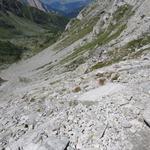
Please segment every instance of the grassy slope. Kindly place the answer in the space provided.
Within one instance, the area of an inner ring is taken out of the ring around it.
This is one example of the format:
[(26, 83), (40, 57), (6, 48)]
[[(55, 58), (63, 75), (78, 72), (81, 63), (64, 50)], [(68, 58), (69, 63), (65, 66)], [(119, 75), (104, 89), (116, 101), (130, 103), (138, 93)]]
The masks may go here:
[[(77, 18), (72, 19), (70, 23), (70, 25), (71, 27), (63, 33), (63, 37), (64, 37), (62, 41), (57, 45), (56, 49), (59, 50), (60, 50), (70, 45), (76, 41), (82, 38), (86, 35), (90, 33), (91, 32), (92, 32), (94, 26), (97, 22), (100, 19), (98, 13), (97, 15), (90, 17), (92, 18), (85, 18), (84, 16), (82, 20), (78, 20)], [(88, 10), (91, 11), (97, 6), (94, 5)], [(83, 14), (88, 14), (87, 10), (85, 9)]]
[(5, 41), (0, 41), (0, 64), (3, 63), (7, 63), (5, 62), (10, 63), (12, 63), (14, 61), (18, 61), (20, 59), (20, 55), (23, 51), (23, 48), (21, 47), (19, 47), (9, 42)]
[[(132, 9), (132, 7), (128, 5), (127, 5), (120, 7), (113, 15), (113, 21), (116, 21), (116, 24), (112, 24), (111, 21), (107, 28), (103, 29), (99, 35), (90, 42), (79, 48), (74, 50), (74, 52), (61, 61), (61, 64), (68, 64), (68, 62), (70, 62), (68, 67), (74, 63), (78, 63), (78, 64), (83, 63), (86, 58), (82, 57), (85, 52), (93, 53), (96, 48), (97, 47), (102, 46), (117, 38), (123, 32), (126, 27), (126, 22), (123, 20), (125, 20), (133, 14)], [(83, 21), (74, 21), (72, 27), (70, 31), (67, 31), (70, 33), (71, 31), (71, 34), (72, 36), (67, 37), (70, 39), (77, 39), (82, 37), (93, 30), (93, 27), (96, 23), (99, 18), (95, 16), (91, 18), (93, 19), (87, 20), (83, 20), (84, 23), (81, 22)], [(82, 30), (80, 29), (81, 23), (86, 25)], [(76, 37), (75, 32), (79, 33), (78, 34)], [(67, 38), (66, 38), (64, 43), (67, 42)], [(101, 65), (97, 64), (96, 67)], [(77, 67), (79, 65), (76, 65), (76, 66)], [(94, 66), (93, 70), (95, 68)], [(83, 32), (86, 31), (88, 32)], [(85, 34), (82, 34), (83, 33)]]
[[(65, 65), (67, 69), (69, 69), (73, 70), (81, 64), (85, 62), (86, 58), (85, 59), (86, 55), (82, 55), (86, 52), (89, 52), (89, 55), (93, 53), (97, 47), (103, 46), (107, 44), (111, 41), (119, 37), (124, 30), (126, 29), (127, 25), (127, 21), (133, 14), (134, 16), (134, 11), (132, 10), (132, 6), (128, 5), (123, 5), (116, 10), (112, 16), (112, 21), (117, 23), (114, 23), (110, 22), (110, 23), (106, 28), (102, 30), (100, 34), (90, 42), (76, 49), (75, 49), (73, 53), (67, 56), (60, 63), (60, 64)], [(143, 51), (146, 51), (150, 49), (146, 49), (139, 51), (136, 52), (135, 49), (138, 49), (146, 45), (150, 42), (150, 38), (149, 35), (144, 35), (144, 36), (136, 40), (134, 40), (130, 42), (126, 45), (118, 49), (112, 49), (110, 52), (109, 50), (107, 55), (111, 58), (106, 60), (108, 61), (101, 62), (97, 62), (95, 65), (91, 66), (90, 70), (92, 70), (100, 68), (114, 63), (120, 61), (127, 56), (129, 56), (129, 58), (132, 58), (140, 56)], [(76, 21), (72, 22), (72, 26), (71, 30), (67, 31), (72, 34), (64, 40), (63, 43), (71, 43), (67, 41), (69, 40), (67, 39), (75, 39), (75, 40), (80, 38), (80, 36), (82, 37), (88, 33), (93, 29), (93, 25), (85, 21), (90, 28), (85, 28), (84, 26), (83, 30), (78, 30), (81, 26), (81, 21), (75, 20)], [(79, 34), (75, 35), (76, 31)], [(88, 32), (84, 32), (85, 30)], [(87, 29), (88, 29), (90, 30), (86, 30)], [(86, 34), (81, 34), (84, 33)]]
[[(14, 5), (14, 3), (12, 3), (11, 7), (6, 5), (4, 9), (5, 10), (0, 10), (0, 54), (4, 56), (3, 57), (7, 57), (8, 58), (8, 55), (6, 56), (4, 53), (2, 54), (4, 45), (5, 43), (7, 48), (9, 44), (4, 41), (8, 41), (11, 42), (17, 49), (21, 49), (20, 54), (21, 55), (22, 54), (22, 50), (25, 51), (25, 50), (31, 54), (32, 55), (38, 52), (47, 47), (56, 41), (58, 37), (63, 30), (65, 26), (68, 21), (66, 18), (56, 15), (57, 14), (47, 13), (43, 12), (35, 8), (29, 7), (26, 6), (19, 3), (17, 9)], [(2, 59), (2, 58), (1, 56), (0, 61), (1, 62), (5, 62), (3, 61), (7, 59)], [(7, 62), (12, 62), (12, 58), (11, 60), (12, 55), (10, 55), (10, 57), (11, 61), (8, 60)], [(11, 51), (9, 48), (7, 50)], [(11, 54), (11, 52), (8, 53)]]

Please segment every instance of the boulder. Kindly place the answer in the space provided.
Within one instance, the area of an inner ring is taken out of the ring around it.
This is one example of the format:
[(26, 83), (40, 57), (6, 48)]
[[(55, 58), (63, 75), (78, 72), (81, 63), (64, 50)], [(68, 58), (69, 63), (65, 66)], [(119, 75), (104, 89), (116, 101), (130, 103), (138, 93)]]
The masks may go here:
[(75, 93), (82, 91), (81, 90), (80, 86), (76, 86), (72, 91)]
[(82, 13), (79, 13), (79, 15), (77, 17), (78, 20), (82, 20), (84, 18)]
[(53, 137), (49, 137), (46, 139), (42, 140), (42, 138), (41, 136), (37, 142), (30, 141), (32, 142), (27, 142), (22, 139), (22, 141), (19, 141), (15, 143), (14, 143), (6, 148), (8, 150), (12, 149), (13, 150), (19, 149), (22, 148), (24, 150), (66, 150), (69, 144), (69, 143), (68, 139), (64, 137), (62, 138), (55, 137), (51, 136)]
[(85, 74), (86, 73), (88, 69), (88, 65), (85, 63), (86, 64), (81, 64), (75, 71), (80, 75)]
[(123, 128), (131, 128), (132, 126), (132, 125), (129, 121), (125, 120), (123, 120), (122, 123), (121, 123)]
[(99, 79), (98, 80), (98, 85), (104, 85), (106, 81), (106, 78), (102, 77)]
[(119, 76), (119, 74), (117, 73), (113, 73), (111, 76), (111, 81), (115, 81), (118, 80)]

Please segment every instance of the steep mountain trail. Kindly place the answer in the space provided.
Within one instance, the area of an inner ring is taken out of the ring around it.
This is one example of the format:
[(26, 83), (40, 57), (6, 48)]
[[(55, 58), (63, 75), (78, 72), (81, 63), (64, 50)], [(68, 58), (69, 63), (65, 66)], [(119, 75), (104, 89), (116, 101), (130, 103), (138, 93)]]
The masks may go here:
[(148, 0), (133, 1), (125, 0), (126, 1), (119, 0), (114, 2), (109, 0), (104, 1), (99, 0), (81, 11), (77, 18), (72, 20), (67, 26), (66, 30), (58, 42), (31, 58), (19, 62), (0, 72), (0, 83), (0, 110), (0, 148), (8, 150), (89, 150), (150, 150), (150, 67), (150, 46), (149, 31), (150, 23), (148, 10), (150, 1)]

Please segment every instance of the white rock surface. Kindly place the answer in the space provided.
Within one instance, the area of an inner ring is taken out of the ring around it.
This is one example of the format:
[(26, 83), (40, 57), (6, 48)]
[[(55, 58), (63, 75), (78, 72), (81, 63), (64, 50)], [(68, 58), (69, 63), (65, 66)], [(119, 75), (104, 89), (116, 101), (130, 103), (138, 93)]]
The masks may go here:
[[(66, 42), (65, 37), (50, 47), (35, 56), (12, 65), (8, 68), (0, 72), (0, 77), (5, 80), (0, 87), (0, 149), (15, 150), (21, 149), (30, 150), (40, 150), (38, 149), (46, 150), (54, 148), (58, 150), (111, 150), (150, 150), (149, 117), (149, 108), (145, 106), (149, 105), (150, 91), (150, 57), (149, 44), (147, 43), (141, 47), (135, 48), (138, 55), (134, 55), (127, 50), (128, 54), (120, 60), (113, 61), (105, 66), (91, 71), (91, 67), (100, 62), (111, 60), (120, 54), (116, 53), (108, 58), (107, 53), (110, 50), (119, 50), (123, 48), (122, 46), (138, 37), (149, 35), (149, 25), (150, 21), (148, 20), (149, 14), (149, 0), (127, 0), (123, 1), (98, 0), (99, 4), (95, 3), (82, 11), (84, 15), (82, 19), (77, 21), (82, 21), (87, 25), (91, 25), (94, 21), (96, 28), (100, 27), (100, 32), (112, 22), (116, 22), (112, 18), (112, 13), (119, 7), (127, 3), (131, 4), (135, 12), (132, 17), (126, 20), (127, 26), (123, 32), (108, 43), (100, 43), (93, 46), (91, 42), (84, 50), (80, 48), (80, 42), (85, 44), (97, 38), (93, 33), (93, 28), (90, 28), (92, 33), (88, 33), (71, 44)], [(109, 18), (101, 28), (97, 22), (107, 14)], [(70, 71), (68, 71), (71, 63), (75, 60), (78, 65)], [(97, 84), (101, 77), (107, 79), (104, 85)], [(80, 87), (81, 91), (76, 93), (71, 90), (76, 86)], [(145, 20), (140, 19), (141, 14), (146, 14)], [(92, 20), (94, 16), (98, 17), (97, 21)], [(70, 54), (69, 60), (63, 63)], [(121, 56), (127, 51), (121, 51)], [(74, 54), (77, 51), (77, 60)], [(83, 60), (78, 61), (81, 55)], [(87, 29), (85, 25), (82, 30)], [(65, 42), (68, 44), (65, 49)], [(83, 34), (80, 27), (79, 31)], [(129, 57), (131, 54), (135, 57)], [(66, 137), (63, 141), (62, 137)], [(86, 42), (81, 42), (87, 39)], [(83, 62), (80, 66), (80, 61)], [(87, 53), (89, 55), (83, 55)]]
[(99, 86), (101, 87), (88, 91), (90, 92), (87, 92), (80, 96), (78, 100), (81, 101), (101, 101), (103, 98), (104, 97), (108, 95), (110, 95), (118, 92), (124, 89), (126, 87), (120, 84), (113, 83), (109, 83), (103, 86)]

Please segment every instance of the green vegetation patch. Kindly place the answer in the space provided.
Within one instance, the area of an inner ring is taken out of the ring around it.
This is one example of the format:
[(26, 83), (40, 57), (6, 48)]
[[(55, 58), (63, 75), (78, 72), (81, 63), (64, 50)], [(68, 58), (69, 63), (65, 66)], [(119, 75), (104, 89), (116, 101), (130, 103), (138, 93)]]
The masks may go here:
[(96, 39), (89, 43), (88, 43), (81, 47), (77, 49), (75, 49), (73, 53), (69, 55), (64, 59), (61, 62), (61, 64), (64, 64), (69, 62), (70, 61), (74, 60), (85, 53), (85, 52), (90, 51), (90, 52), (94, 52), (95, 48), (97, 47), (108, 43), (112, 40), (118, 37), (126, 27), (125, 23), (124, 25), (109, 25), (109, 26), (103, 33), (99, 34), (99, 35)]
[[(114, 39), (118, 37), (123, 31), (126, 27), (125, 20), (126, 20), (134, 14), (134, 10), (133, 12), (132, 9), (133, 7), (127, 4), (126, 5), (120, 6), (113, 15), (113, 20), (116, 20), (116, 24), (114, 24), (110, 23), (106, 32), (104, 32), (103, 37), (101, 34), (99, 37), (100, 44), (98, 45), (102, 45), (105, 44)], [(128, 43), (125, 47), (118, 49), (113, 50), (108, 52), (109, 59), (107, 61), (101, 62), (96, 63), (94, 66), (92, 66), (90, 70), (92, 71), (93, 70), (107, 66), (117, 62), (121, 61), (123, 57), (127, 56), (130, 52), (127, 50), (126, 49), (133, 47), (135, 48), (136, 42), (139, 42), (139, 40), (135, 41), (133, 41)], [(108, 33), (111, 32), (112, 34)], [(143, 44), (145, 44), (144, 42)]]
[(0, 63), (11, 63), (20, 59), (23, 51), (24, 49), (20, 47), (17, 47), (17, 46), (13, 44), (8, 41), (0, 41)]
[(84, 63), (85, 63), (85, 59), (87, 59), (82, 56), (79, 56), (79, 57), (69, 63), (70, 64), (65, 65), (66, 70), (64, 71), (68, 70), (66, 71), (73, 71), (80, 65)]
[(136, 49), (143, 47), (145, 45), (150, 44), (150, 36), (145, 36), (143, 37), (142, 37), (138, 39), (134, 40), (130, 42), (126, 45), (126, 49), (127, 49), (131, 48), (129, 49), (134, 49), (138, 48)]
[[(71, 64), (77, 60), (86, 52), (93, 53), (97, 47), (99, 47), (109, 43), (111, 41), (115, 39), (120, 36), (122, 32), (126, 29), (126, 19), (127, 19), (133, 15), (132, 6), (128, 5), (122, 5), (124, 6), (120, 6), (113, 15), (113, 19), (111, 19), (116, 21), (116, 23), (112, 23), (111, 21), (107, 28), (104, 29), (93, 41), (82, 46), (74, 50), (74, 52), (69, 55), (59, 63), (63, 64), (71, 62), (69, 63)], [(122, 53), (121, 56), (119, 54), (118, 57), (113, 57), (113, 59), (109, 60), (106, 62), (98, 62), (94, 67), (93, 65), (92, 70), (95, 69), (109, 65), (115, 62), (117, 62), (126, 54)], [(72, 26), (71, 31), (67, 31), (71, 33), (72, 33), (73, 28), (76, 29), (76, 27), (80, 26), (80, 23), (82, 23), (78, 20), (74, 20), (74, 23), (73, 21)], [(79, 35), (77, 35), (77, 39), (81, 35), (83, 36), (84, 34), (82, 35), (82, 30), (79, 32), (77, 32)], [(89, 31), (93, 29), (93, 25), (92, 27)], [(73, 35), (70, 37), (74, 37), (72, 36), (77, 34), (72, 34), (74, 35), (70, 34)], [(69, 37), (68, 37), (68, 38), (72, 39)], [(75, 42), (73, 40), (71, 41)], [(73, 39), (75, 39), (76, 41), (76, 38)], [(83, 31), (85, 31), (84, 29)], [(118, 53), (120, 53), (119, 51)]]
[(116, 63), (122, 60), (123, 60), (123, 58), (127, 56), (128, 58), (129, 59), (136, 58), (140, 56), (146, 51), (150, 51), (150, 48), (140, 49), (142, 50), (136, 51), (134, 50), (142, 48), (145, 45), (150, 44), (150, 36), (144, 36), (140, 38), (135, 40), (131, 41), (121, 48), (117, 48), (110, 51), (108, 51), (108, 55), (109, 59), (108, 60), (103, 62), (99, 62), (92, 66), (90, 70), (93, 71), (93, 70), (108, 66), (109, 65)]
[[(110, 23), (108, 27), (95, 38), (92, 42), (88, 43), (83, 46), (79, 48), (74, 50), (74, 52), (65, 58), (61, 63), (65, 63), (72, 60), (76, 58), (80, 55), (87, 51), (94, 51), (96, 47), (104, 45), (108, 43), (114, 39), (116, 39), (126, 28), (126, 24), (122, 21), (126, 18), (129, 17), (133, 14), (132, 10), (132, 6), (128, 5), (124, 5), (120, 7), (119, 7), (117, 11), (114, 13), (113, 18), (117, 20), (118, 22), (116, 24)], [(73, 26), (77, 27), (80, 26), (80, 21), (75, 20)], [(77, 37), (73, 39), (77, 40), (75, 39), (80, 37), (81, 34), (81, 38), (83, 36), (82, 33), (87, 29), (85, 28), (84, 30), (78, 33), (79, 35), (74, 37)], [(90, 27), (92, 27), (89, 31), (93, 29), (93, 27), (93, 26)], [(94, 21), (94, 25), (93, 23), (94, 26), (95, 22)], [(71, 41), (74, 42), (74, 40)]]
[(75, 19), (72, 21), (71, 29), (67, 31), (63, 34), (63, 37), (65, 37), (56, 47), (57, 51), (58, 49), (62, 49), (70, 45), (76, 41), (80, 39), (89, 33), (92, 32), (94, 26), (99, 19), (99, 18), (100, 17), (96, 16), (92, 18), (91, 18), (88, 20), (84, 20), (84, 19), (80, 21), (81, 20)]
[(130, 4), (127, 4), (123, 5), (119, 7), (118, 8), (114, 14), (113, 15), (113, 20), (116, 20), (117, 22), (120, 21), (128, 19), (128, 18), (134, 14), (134, 12), (132, 10), (133, 6), (129, 5)]
[(111, 65), (113, 63), (110, 61), (106, 61), (108, 62), (99, 62), (97, 63), (93, 66), (92, 66), (90, 70), (92, 71), (97, 69), (105, 67)]

